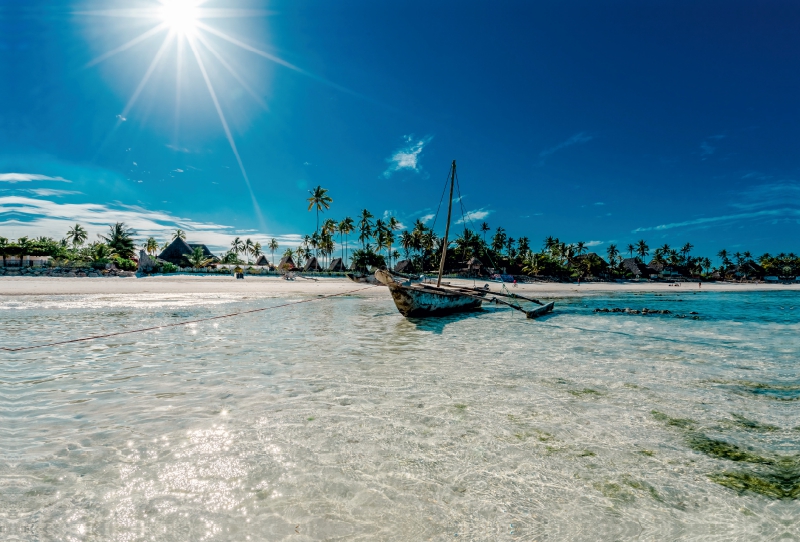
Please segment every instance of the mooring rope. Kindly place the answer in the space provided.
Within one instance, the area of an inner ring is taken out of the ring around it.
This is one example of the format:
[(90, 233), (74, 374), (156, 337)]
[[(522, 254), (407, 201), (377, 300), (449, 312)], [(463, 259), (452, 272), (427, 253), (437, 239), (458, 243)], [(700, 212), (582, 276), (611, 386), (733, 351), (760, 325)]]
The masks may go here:
[(15, 352), (34, 349), (43, 348), (110, 337), (136, 333), (156, 330), (202, 322), (221, 319), (255, 313), (263, 311), (301, 304), (353, 293), (376, 287), (375, 285), (367, 287), (338, 293), (300, 301), (255, 309), (193, 320), (175, 323), (110, 333), (43, 344), (12, 348), (4, 347), (0, 347), (0, 350), (11, 352)]

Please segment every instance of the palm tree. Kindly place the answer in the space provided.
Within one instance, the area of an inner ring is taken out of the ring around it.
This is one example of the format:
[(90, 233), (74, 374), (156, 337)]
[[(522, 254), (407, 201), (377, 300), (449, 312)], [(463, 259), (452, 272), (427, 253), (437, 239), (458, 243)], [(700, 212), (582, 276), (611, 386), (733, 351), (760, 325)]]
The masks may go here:
[(362, 244), (362, 250), (366, 250), (366, 243), (372, 236), (372, 230), (373, 224), (370, 220), (374, 217), (366, 208), (361, 211), (360, 219), (358, 224), (359, 234), (359, 240)]
[(76, 223), (73, 227), (68, 230), (67, 234), (67, 238), (72, 244), (74, 249), (80, 246), (85, 242), (88, 237), (88, 233), (81, 225)]
[(480, 226), (479, 228), (483, 235), (484, 244), (486, 244), (486, 233), (491, 230), (488, 224), (488, 223), (484, 221)]
[(144, 248), (147, 254), (153, 255), (158, 252), (159, 248), (158, 243), (154, 237), (149, 237), (144, 244)]
[(244, 249), (244, 244), (238, 236), (231, 242), (231, 249), (230, 249), (238, 258), (238, 256)]
[(628, 244), (626, 248), (626, 251), (628, 251), (631, 258), (633, 257), (633, 253), (635, 252), (636, 248), (633, 244)]
[(204, 253), (203, 249), (200, 247), (195, 247), (190, 255), (185, 255), (186, 259), (193, 268), (200, 268), (205, 267), (210, 264), (213, 260), (213, 258), (207, 258)]
[[(354, 230), (354, 223), (353, 219), (349, 217), (345, 217), (339, 224), (338, 228), (340, 235), (340, 244), (342, 245), (343, 255), (343, 262), (347, 262), (347, 247), (346, 247), (348, 235)], [(343, 234), (345, 238), (344, 243), (341, 242), (341, 235)]]
[(684, 261), (688, 261), (688, 258), (689, 254), (694, 247), (692, 244), (687, 242), (688, 243), (684, 244), (680, 250), (683, 256)]
[(252, 254), (253, 246), (254, 246), (253, 241), (249, 238), (247, 238), (244, 244), (244, 248), (243, 251), (247, 259), (247, 262), (249, 265), (250, 261), (250, 255)]
[(616, 263), (616, 261), (619, 256), (619, 252), (616, 244), (610, 244), (607, 248), (607, 255), (609, 259), (609, 262), (613, 267)]
[(524, 273), (536, 275), (540, 272), (542, 268), (541, 263), (541, 254), (533, 254), (529, 251), (526, 256), (522, 270)]
[(251, 249), (251, 253), (253, 256), (256, 262), (257, 262), (259, 257), (263, 254), (262, 250), (262, 246), (259, 242), (255, 242), (252, 247)]
[(409, 252), (413, 249), (415, 242), (414, 236), (407, 230), (404, 230), (400, 236), (400, 246), (404, 251), (406, 260), (409, 256)]
[(176, 229), (173, 234), (172, 239), (173, 241), (177, 239), (186, 240), (186, 236), (185, 232), (181, 229)]
[(161, 246), (160, 248), (162, 251), (169, 247), (170, 243), (170, 241), (169, 240), (165, 240), (165, 241)]
[(494, 237), (493, 235), (492, 249), (499, 253), (503, 248), (506, 244), (507, 235), (502, 227), (498, 227), (496, 230)]
[(101, 237), (107, 244), (109, 248), (121, 258), (129, 259), (134, 254), (135, 244), (133, 239), (134, 231), (126, 226), (124, 223), (119, 222), (109, 227), (110, 231), (108, 237)]
[(272, 238), (268, 244), (268, 248), (271, 250), (272, 256), (272, 265), (275, 266), (275, 262), (274, 255), (275, 251), (279, 248), (279, 245), (276, 239)]
[(586, 243), (581, 241), (575, 244), (575, 254), (579, 256), (586, 252)]
[(649, 253), (649, 247), (645, 241), (646, 240), (639, 240), (636, 245), (636, 250), (637, 254), (642, 260), (643, 263), (645, 258)]
[(312, 208), (316, 208), (316, 212), (317, 224), (316, 231), (319, 232), (319, 214), (320, 210), (324, 211), (330, 208), (330, 203), (332, 203), (332, 198), (327, 195), (328, 190), (318, 185), (315, 189), (309, 191), (311, 197), (306, 199), (309, 202), (308, 211), (312, 211)]

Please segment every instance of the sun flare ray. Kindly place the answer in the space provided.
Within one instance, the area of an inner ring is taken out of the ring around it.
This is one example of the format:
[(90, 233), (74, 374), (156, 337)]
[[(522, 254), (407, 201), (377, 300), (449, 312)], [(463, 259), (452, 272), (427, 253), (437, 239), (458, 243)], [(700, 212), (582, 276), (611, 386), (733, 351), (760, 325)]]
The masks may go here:
[(262, 228), (266, 229), (265, 222), (261, 210), (254, 193), (248, 176), (225, 117), (204, 64), (195, 44), (193, 39), (189, 39), (188, 42), (202, 75), (217, 112), (232, 151), (235, 157), (248, 190), (251, 198), (253, 207), (260, 224)]
[(162, 23), (143, 33), (124, 44), (99, 56), (87, 63), (84, 67), (87, 68), (91, 67), (128, 49), (167, 29), (168, 25), (166, 23)]

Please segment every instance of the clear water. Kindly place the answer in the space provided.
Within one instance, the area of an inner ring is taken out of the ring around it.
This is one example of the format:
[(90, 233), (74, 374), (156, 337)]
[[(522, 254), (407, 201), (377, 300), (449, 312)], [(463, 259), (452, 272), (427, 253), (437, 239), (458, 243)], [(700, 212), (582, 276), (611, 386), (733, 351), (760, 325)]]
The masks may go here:
[[(796, 293), (685, 293), (633, 294), (561, 299), (554, 315), (533, 322), (508, 309), (492, 309), (473, 315), (414, 321), (399, 316), (387, 294), (333, 298), (239, 317), (0, 355), (0, 540), (96, 541), (199, 540), (800, 540), (800, 499), (791, 496), (800, 440), (800, 296)], [(0, 345), (35, 344), (179, 321), (286, 303), (287, 298), (222, 296), (106, 296), (0, 297)], [(653, 316), (592, 313), (593, 307), (667, 308), (674, 314)], [(783, 485), (736, 489), (730, 480), (774, 480), (779, 475)], [(700, 319), (674, 317), (695, 310)]]

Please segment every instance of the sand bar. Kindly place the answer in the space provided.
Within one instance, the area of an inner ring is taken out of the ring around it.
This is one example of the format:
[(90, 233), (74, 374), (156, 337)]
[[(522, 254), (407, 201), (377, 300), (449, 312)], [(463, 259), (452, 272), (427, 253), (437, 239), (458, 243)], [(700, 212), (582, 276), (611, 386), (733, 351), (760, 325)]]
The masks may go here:
[[(324, 295), (352, 293), (365, 296), (386, 295), (385, 287), (358, 284), (342, 278), (320, 278), (316, 281), (300, 279), (288, 281), (275, 277), (261, 277), (249, 276), (243, 280), (237, 280), (227, 276), (170, 275), (153, 277), (102, 278), (0, 277), (0, 296), (33, 295), (63, 295), (168, 293), (193, 294), (230, 293), (280, 295)], [(614, 292), (633, 292), (756, 291), (800, 291), (800, 284), (704, 283), (699, 289), (697, 283), (683, 283), (679, 286), (673, 286), (668, 283), (634, 282), (621, 283), (589, 282), (578, 285), (567, 283), (547, 283), (521, 284), (515, 287), (510, 284), (505, 285), (508, 290), (530, 295), (536, 294), (541, 297), (558, 297), (603, 294)], [(484, 286), (485, 280), (448, 280), (453, 284)], [(490, 290), (500, 291), (501, 284), (490, 282)]]

